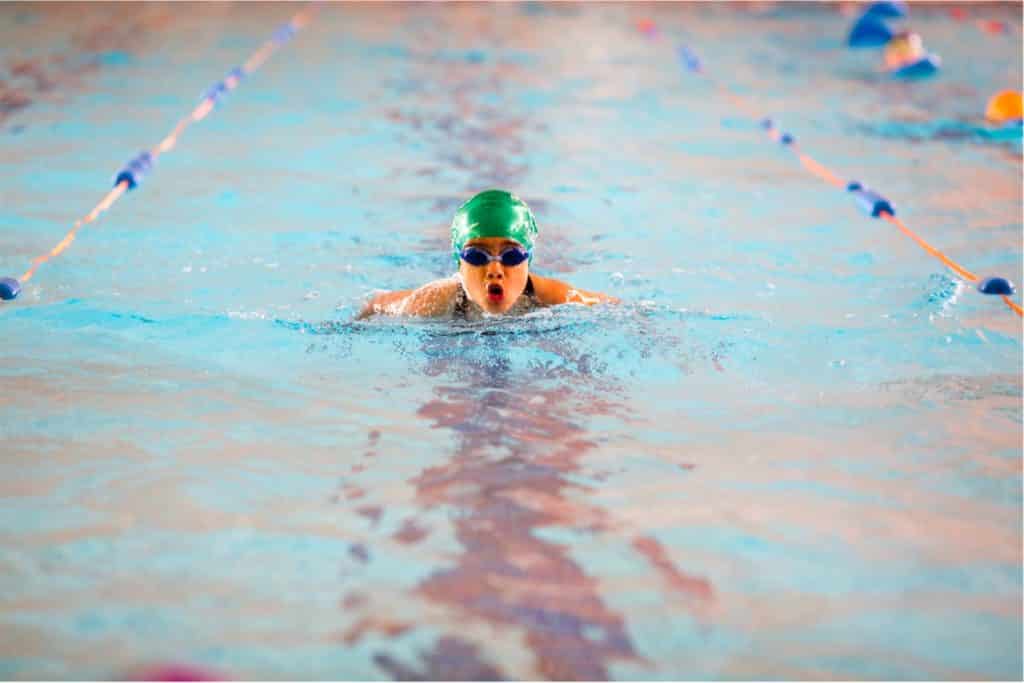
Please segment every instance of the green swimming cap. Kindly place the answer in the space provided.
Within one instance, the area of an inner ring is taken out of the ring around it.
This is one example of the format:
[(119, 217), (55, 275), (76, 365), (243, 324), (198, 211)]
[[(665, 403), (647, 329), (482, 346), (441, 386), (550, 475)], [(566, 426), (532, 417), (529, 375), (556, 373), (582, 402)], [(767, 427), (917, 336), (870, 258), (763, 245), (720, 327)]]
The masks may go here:
[(534, 244), (538, 231), (532, 212), (524, 202), (512, 193), (502, 190), (493, 189), (479, 193), (463, 204), (456, 212), (451, 225), (451, 236), (453, 249), (457, 260), (458, 255), (469, 240), (487, 237), (505, 237), (516, 241), (532, 254)]

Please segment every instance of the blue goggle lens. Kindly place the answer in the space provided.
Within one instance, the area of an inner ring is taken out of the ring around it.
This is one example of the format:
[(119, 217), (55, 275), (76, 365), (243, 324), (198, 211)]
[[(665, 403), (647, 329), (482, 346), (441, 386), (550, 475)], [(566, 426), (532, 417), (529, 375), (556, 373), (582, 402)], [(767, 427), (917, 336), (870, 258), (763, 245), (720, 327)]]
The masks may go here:
[(517, 247), (511, 247), (506, 249), (498, 256), (492, 256), (487, 252), (476, 247), (467, 247), (460, 252), (460, 257), (469, 264), (473, 266), (484, 266), (488, 264), (492, 261), (500, 261), (504, 266), (509, 267), (517, 266), (529, 258), (529, 252)]

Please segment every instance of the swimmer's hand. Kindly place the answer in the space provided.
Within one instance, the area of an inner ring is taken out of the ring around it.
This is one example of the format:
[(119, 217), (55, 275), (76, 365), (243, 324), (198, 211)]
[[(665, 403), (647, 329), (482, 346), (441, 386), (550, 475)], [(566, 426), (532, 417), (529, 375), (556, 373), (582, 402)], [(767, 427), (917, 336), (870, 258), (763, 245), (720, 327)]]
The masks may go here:
[(592, 305), (606, 303), (619, 304), (620, 300), (613, 296), (601, 293), (588, 291), (577, 288), (567, 283), (554, 279), (531, 274), (531, 279), (534, 285), (535, 296), (542, 305), (548, 306), (572, 303), (587, 305)]
[(454, 278), (448, 278), (428, 283), (414, 290), (403, 290), (378, 293), (365, 305), (355, 319), (360, 320), (376, 315), (403, 315), (427, 317), (439, 317), (451, 314), (460, 283)]

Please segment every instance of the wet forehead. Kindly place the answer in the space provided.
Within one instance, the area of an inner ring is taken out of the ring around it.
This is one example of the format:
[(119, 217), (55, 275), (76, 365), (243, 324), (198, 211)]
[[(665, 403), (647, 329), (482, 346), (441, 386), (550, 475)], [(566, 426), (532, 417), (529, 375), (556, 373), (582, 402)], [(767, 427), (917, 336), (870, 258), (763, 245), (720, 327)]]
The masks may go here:
[(474, 246), (488, 251), (493, 253), (497, 253), (506, 248), (512, 246), (520, 247), (521, 245), (516, 241), (503, 237), (486, 237), (473, 239), (466, 242), (465, 246)]

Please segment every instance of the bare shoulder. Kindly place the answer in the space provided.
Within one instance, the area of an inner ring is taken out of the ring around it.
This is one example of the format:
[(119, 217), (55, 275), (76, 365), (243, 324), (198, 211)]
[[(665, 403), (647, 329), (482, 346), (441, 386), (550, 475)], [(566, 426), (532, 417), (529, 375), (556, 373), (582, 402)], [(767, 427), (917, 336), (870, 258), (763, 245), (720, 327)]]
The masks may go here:
[(441, 316), (450, 314), (458, 292), (461, 287), (461, 283), (457, 277), (449, 277), (428, 283), (413, 291), (402, 303), (398, 314), (431, 317)]
[(437, 317), (449, 314), (454, 304), (458, 289), (461, 285), (456, 277), (452, 277), (433, 281), (413, 290), (403, 290), (378, 293), (367, 303), (356, 318), (363, 319), (375, 315), (405, 315), (427, 317)]
[(568, 303), (576, 303), (590, 305), (601, 303), (619, 303), (619, 299), (610, 295), (589, 291), (574, 287), (568, 283), (555, 279), (531, 274), (530, 278), (533, 283), (535, 295), (540, 303), (544, 305), (556, 305)]

